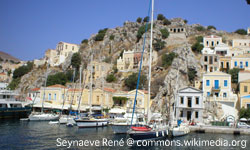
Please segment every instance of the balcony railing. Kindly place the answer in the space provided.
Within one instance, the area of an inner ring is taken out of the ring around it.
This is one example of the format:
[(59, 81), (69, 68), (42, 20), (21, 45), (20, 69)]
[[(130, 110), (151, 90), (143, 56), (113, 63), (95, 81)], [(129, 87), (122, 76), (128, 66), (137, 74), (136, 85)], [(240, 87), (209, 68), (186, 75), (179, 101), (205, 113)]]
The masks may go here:
[(214, 87), (212, 87), (212, 91), (220, 91), (222, 89), (218, 86), (219, 87), (216, 86)]

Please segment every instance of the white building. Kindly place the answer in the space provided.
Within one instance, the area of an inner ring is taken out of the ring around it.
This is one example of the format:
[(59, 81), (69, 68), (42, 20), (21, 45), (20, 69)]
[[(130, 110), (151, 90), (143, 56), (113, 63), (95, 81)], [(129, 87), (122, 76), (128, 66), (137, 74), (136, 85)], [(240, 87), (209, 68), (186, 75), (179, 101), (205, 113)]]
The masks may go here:
[(204, 108), (203, 101), (203, 93), (201, 90), (191, 87), (185, 87), (187, 88), (183, 88), (178, 91), (176, 105), (176, 118), (179, 119), (186, 121), (192, 121), (199, 122), (203, 122), (203, 112)]
[(220, 44), (221, 42), (222, 44), (222, 38), (218, 36), (212, 35), (208, 36), (205, 36), (203, 39), (203, 43), (204, 47), (214, 47)]

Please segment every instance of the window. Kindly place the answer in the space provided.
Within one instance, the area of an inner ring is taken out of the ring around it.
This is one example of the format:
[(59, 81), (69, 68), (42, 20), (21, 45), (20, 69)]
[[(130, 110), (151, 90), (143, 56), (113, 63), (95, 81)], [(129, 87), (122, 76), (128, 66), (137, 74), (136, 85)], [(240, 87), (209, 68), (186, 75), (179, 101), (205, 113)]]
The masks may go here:
[(62, 94), (62, 99), (64, 99), (64, 94)]
[(54, 100), (56, 100), (56, 94), (54, 94)]
[(227, 87), (228, 85), (228, 81), (226, 80), (224, 80), (224, 87)]
[(244, 92), (248, 92), (248, 87), (246, 86), (244, 86)]
[(237, 61), (234, 62), (235, 67), (237, 67)]
[(246, 61), (245, 64), (246, 67), (248, 67), (248, 61)]
[(212, 46), (214, 46), (214, 41), (212, 41)]
[(227, 93), (223, 93), (223, 97), (227, 97)]
[(207, 92), (207, 96), (209, 97), (210, 96), (210, 92)]
[(51, 94), (49, 92), (48, 96), (48, 100), (51, 100)]
[(181, 97), (181, 99), (180, 104), (184, 104), (184, 97)]
[(69, 46), (65, 45), (65, 49), (67, 49), (67, 47)]
[(74, 46), (72, 46), (72, 50), (74, 50)]
[(206, 86), (210, 86), (210, 80), (206, 80)]
[(195, 114), (195, 118), (199, 118), (199, 114), (196, 110)]
[(217, 41), (217, 45), (219, 45), (219, 41)]
[(196, 97), (196, 104), (199, 105), (199, 97)]
[(247, 109), (250, 109), (250, 104), (247, 104)]
[(208, 61), (208, 57), (206, 56), (204, 56), (204, 61), (207, 62)]
[(183, 111), (180, 111), (180, 117), (183, 117)]
[(214, 61), (217, 62), (217, 57), (216, 58), (215, 56)]

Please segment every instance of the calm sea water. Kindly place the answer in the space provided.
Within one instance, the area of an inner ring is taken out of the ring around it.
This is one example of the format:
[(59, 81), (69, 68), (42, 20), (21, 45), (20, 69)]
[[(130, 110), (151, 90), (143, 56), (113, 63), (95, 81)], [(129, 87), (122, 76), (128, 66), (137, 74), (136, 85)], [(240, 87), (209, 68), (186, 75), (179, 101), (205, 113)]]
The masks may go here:
[[(0, 120), (0, 149), (3, 150), (13, 149), (17, 150), (30, 149), (36, 149), (40, 150), (49, 149), (67, 149), (68, 145), (67, 146), (59, 146), (63, 140), (74, 141), (78, 140), (79, 144), (80, 144), (80, 140), (99, 141), (102, 143), (104, 139), (112, 141), (121, 141), (121, 139), (125, 142), (124, 146), (112, 146), (110, 147), (101, 145), (97, 147), (93, 146), (89, 147), (85, 147), (78, 145), (72, 146), (68, 149), (89, 149), (98, 150), (129, 149), (133, 149), (168, 150), (173, 150), (182, 149), (189, 150), (208, 149), (206, 150), (215, 149), (227, 150), (230, 149), (243, 149), (243, 147), (247, 147), (244, 149), (250, 149), (250, 136), (244, 135), (219, 134), (202, 134), (192, 133), (186, 136), (176, 138), (172, 139), (166, 139), (163, 141), (167, 141), (164, 146), (159, 144), (158, 146), (143, 146), (139, 147), (135, 146), (127, 146), (126, 141), (128, 137), (125, 135), (114, 135), (112, 131), (111, 127), (96, 128), (92, 128), (80, 129), (77, 127), (67, 127), (64, 125), (49, 125), (48, 122), (31, 122), (15, 120)], [(217, 142), (221, 142), (223, 140), (233, 141), (235, 145), (237, 141), (239, 146), (223, 146), (217, 147), (207, 146), (184, 146), (180, 147), (176, 146), (168, 146), (170, 142), (174, 142), (178, 141), (182, 143), (185, 141), (193, 141), (195, 137), (197, 141), (198, 140), (217, 140)]]

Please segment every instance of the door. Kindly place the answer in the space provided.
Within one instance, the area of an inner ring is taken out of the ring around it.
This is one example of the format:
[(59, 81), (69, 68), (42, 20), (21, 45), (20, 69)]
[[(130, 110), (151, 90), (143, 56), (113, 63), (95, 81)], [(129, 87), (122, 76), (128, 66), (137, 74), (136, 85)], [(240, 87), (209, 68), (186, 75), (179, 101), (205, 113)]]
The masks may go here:
[(240, 62), (240, 68), (243, 68), (243, 62)]
[(219, 80), (216, 80), (214, 81), (215, 89), (219, 89)]
[(190, 107), (191, 109), (192, 105), (192, 98), (190, 97), (188, 97), (188, 107)]
[(192, 114), (191, 111), (187, 111), (187, 121), (190, 121), (191, 119)]

